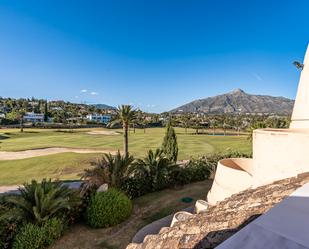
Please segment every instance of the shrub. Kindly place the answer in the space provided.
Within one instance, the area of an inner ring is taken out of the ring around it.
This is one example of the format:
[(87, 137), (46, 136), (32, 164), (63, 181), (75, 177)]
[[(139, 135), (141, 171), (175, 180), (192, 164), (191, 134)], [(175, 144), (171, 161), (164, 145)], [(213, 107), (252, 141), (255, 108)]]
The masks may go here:
[(12, 248), (15, 249), (34, 249), (45, 248), (49, 246), (57, 239), (61, 236), (64, 230), (64, 225), (63, 227), (62, 221), (56, 218), (52, 218), (44, 223), (42, 226), (30, 223), (25, 224), (20, 230), (15, 237)]
[(42, 229), (42, 233), (44, 233), (44, 245), (47, 246), (51, 245), (56, 240), (60, 238), (67, 226), (65, 222), (57, 218), (53, 218), (45, 222), (44, 226), (40, 229)]
[(155, 151), (149, 150), (145, 158), (143, 159), (137, 159), (135, 163), (133, 163), (128, 169), (129, 176), (142, 178), (147, 179), (147, 186), (150, 184), (153, 191), (161, 190), (168, 186), (168, 175), (174, 165), (165, 155), (161, 149), (156, 149)]
[(191, 182), (191, 177), (192, 173), (189, 171), (187, 167), (183, 167), (177, 166), (173, 168), (169, 174), (169, 185), (174, 187), (181, 186), (187, 184)]
[(90, 200), (89, 205), (86, 211), (86, 218), (87, 222), (91, 227), (98, 228), (113, 226), (127, 219), (131, 215), (132, 211), (132, 204), (130, 199), (123, 193), (115, 189), (110, 189), (105, 192), (100, 192), (93, 195)]
[(44, 243), (44, 235), (40, 227), (36, 225), (29, 223), (25, 225), (21, 228), (21, 229), (17, 234), (14, 240), (13, 247), (11, 248), (16, 249), (33, 249), (42, 248)]
[(160, 150), (152, 151), (150, 150), (144, 159), (138, 159), (132, 164), (128, 168), (129, 177), (124, 180), (121, 188), (131, 199), (136, 198), (145, 194), (162, 189), (163, 188), (181, 186), (192, 182), (205, 180), (209, 178), (216, 169), (218, 161), (224, 158), (239, 157), (250, 157), (250, 155), (233, 151), (228, 151), (224, 153), (218, 153), (207, 156), (204, 156), (197, 159), (191, 159), (186, 165), (173, 165)]
[(141, 196), (148, 193), (152, 192), (151, 180), (147, 178), (136, 176), (132, 177), (129, 177), (125, 179), (121, 187), (122, 192), (123, 191), (127, 194), (130, 199), (133, 199)]
[(213, 169), (213, 165), (207, 161), (207, 158), (203, 157), (202, 158), (196, 159), (191, 159), (187, 165), (186, 165), (184, 170), (187, 172), (190, 177), (190, 182), (200, 181), (208, 179)]
[(11, 217), (11, 215), (7, 215), (8, 212), (12, 212), (13, 207), (8, 205), (4, 205), (5, 201), (4, 200), (4, 196), (3, 196), (1, 197), (0, 198), (0, 248), (4, 248), (4, 249), (13, 247), (12, 246), (12, 242), (14, 237), (21, 222), (22, 221), (20, 217), (16, 216)]

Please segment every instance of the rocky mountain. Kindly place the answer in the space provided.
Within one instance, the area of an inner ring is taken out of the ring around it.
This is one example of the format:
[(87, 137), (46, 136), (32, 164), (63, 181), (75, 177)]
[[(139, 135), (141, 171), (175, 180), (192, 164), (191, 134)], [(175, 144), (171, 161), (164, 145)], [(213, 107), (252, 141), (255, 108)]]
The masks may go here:
[(231, 113), (250, 113), (287, 114), (291, 114), (294, 102), (294, 100), (282, 97), (276, 97), (264, 95), (256, 95), (245, 93), (242, 89), (237, 89), (233, 91), (225, 94), (216, 96), (203, 99), (196, 100), (172, 110), (170, 112), (177, 113), (210, 113), (214, 114)]
[(92, 106), (95, 106), (95, 108), (104, 110), (108, 109), (113, 110), (117, 108), (115, 107), (104, 104), (96, 104)]

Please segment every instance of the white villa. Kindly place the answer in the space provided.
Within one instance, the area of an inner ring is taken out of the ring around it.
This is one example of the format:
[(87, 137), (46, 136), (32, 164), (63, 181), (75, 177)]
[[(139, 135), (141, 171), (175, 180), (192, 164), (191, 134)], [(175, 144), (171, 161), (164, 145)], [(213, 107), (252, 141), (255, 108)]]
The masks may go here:
[(111, 115), (104, 115), (94, 114), (90, 114), (85, 117), (88, 119), (88, 120), (96, 122), (105, 124), (109, 123), (111, 119)]
[(44, 114), (40, 113), (28, 112), (23, 116), (23, 120), (26, 122), (38, 123), (39, 122), (44, 122)]

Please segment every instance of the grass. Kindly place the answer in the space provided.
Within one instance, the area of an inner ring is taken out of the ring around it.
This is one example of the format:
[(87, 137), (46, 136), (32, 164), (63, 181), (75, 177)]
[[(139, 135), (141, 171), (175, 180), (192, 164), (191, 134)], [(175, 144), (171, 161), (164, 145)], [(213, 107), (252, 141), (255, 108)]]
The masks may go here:
[[(94, 135), (88, 134), (90, 129), (79, 129), (72, 132), (65, 130), (35, 129), (25, 129), (25, 133), (20, 133), (18, 129), (0, 129), (0, 151), (19, 151), (33, 149), (53, 147), (86, 148), (108, 150), (121, 150), (123, 141), (122, 134), (118, 135)], [(47, 156), (43, 156), (19, 160), (0, 161), (0, 185), (6, 185), (19, 184), (34, 178), (39, 180), (46, 177), (65, 179), (76, 179), (83, 169), (89, 167), (90, 163), (99, 154), (86, 154), (62, 153)], [(194, 130), (188, 129), (188, 134), (184, 134), (184, 129), (180, 128), (176, 128), (179, 150), (179, 160), (188, 159), (192, 157), (231, 150), (247, 153), (251, 153), (251, 146), (246, 136), (215, 136), (203, 134), (199, 135), (195, 135)], [(137, 157), (144, 157), (147, 151), (161, 146), (165, 130), (164, 128), (148, 128), (145, 134), (142, 129), (137, 129), (135, 134), (131, 131), (129, 138), (129, 149), (130, 153)], [(92, 129), (92, 130), (104, 130), (102, 129)], [(122, 133), (121, 129), (116, 131)]]
[(17, 160), (0, 161), (0, 185), (11, 185), (20, 184), (31, 181), (33, 179), (40, 180), (44, 178), (60, 179), (65, 180), (78, 179), (80, 178), (79, 174), (86, 168), (90, 167), (90, 163), (100, 154), (87, 154), (65, 153), (58, 154)]
[(133, 214), (128, 221), (114, 227), (105, 229), (92, 229), (85, 225), (81, 224), (74, 225), (51, 249), (76, 249), (81, 248), (88, 249), (92, 248), (97, 249), (124, 249), (128, 243), (130, 243), (136, 232), (144, 226), (156, 220), (195, 204), (193, 202), (188, 204), (181, 202), (181, 198), (189, 196), (195, 200), (200, 199), (205, 199), (213, 181), (207, 180), (186, 185), (181, 189), (169, 189), (145, 195), (134, 200), (134, 210)]
[[(78, 129), (73, 132), (69, 132), (53, 130), (35, 129), (27, 130), (21, 134), (18, 129), (4, 129), (0, 131), (0, 151), (20, 151), (30, 149), (34, 149), (52, 147), (89, 148), (96, 148), (114, 150), (122, 149), (123, 140), (122, 135), (91, 135), (87, 133), (90, 129)], [(184, 134), (184, 129), (180, 128), (176, 128), (179, 147), (179, 159), (186, 159), (191, 156), (196, 156), (229, 149), (236, 149), (242, 152), (249, 152), (250, 146), (246, 136), (223, 136), (201, 135), (195, 135), (194, 130), (188, 129), (188, 134)], [(147, 150), (156, 148), (161, 145), (165, 131), (165, 128), (148, 128), (145, 133), (140, 129), (136, 129), (136, 133), (131, 132), (129, 138), (129, 146), (130, 152), (136, 156), (144, 156)], [(121, 129), (117, 131), (122, 133)]]

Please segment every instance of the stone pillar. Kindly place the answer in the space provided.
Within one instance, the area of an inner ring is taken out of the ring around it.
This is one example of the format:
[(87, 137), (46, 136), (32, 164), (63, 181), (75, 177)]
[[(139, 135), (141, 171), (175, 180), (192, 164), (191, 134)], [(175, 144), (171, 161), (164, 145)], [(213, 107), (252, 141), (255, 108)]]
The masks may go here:
[(309, 129), (309, 44), (308, 46), (304, 61), (304, 66), (302, 70), (298, 87), (297, 95), (294, 106), (293, 111), (292, 118), (290, 126), (291, 129)]

